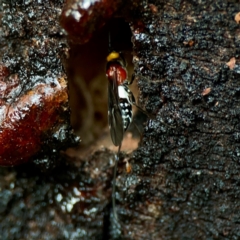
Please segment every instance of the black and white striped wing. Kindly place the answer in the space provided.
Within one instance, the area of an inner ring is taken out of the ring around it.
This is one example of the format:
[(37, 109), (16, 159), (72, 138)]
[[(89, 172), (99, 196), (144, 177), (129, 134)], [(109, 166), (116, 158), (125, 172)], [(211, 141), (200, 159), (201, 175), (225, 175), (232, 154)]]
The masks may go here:
[(121, 110), (123, 123), (124, 131), (125, 132), (129, 126), (132, 121), (132, 116), (133, 118), (132, 111), (132, 105), (135, 100), (134, 101), (134, 97), (132, 93), (126, 84), (125, 85), (124, 83), (119, 86), (118, 87), (118, 92), (120, 107)]
[(122, 142), (124, 133), (124, 128), (123, 124), (122, 113), (120, 107), (118, 92), (118, 87), (116, 81), (112, 80), (109, 80), (108, 83), (108, 119), (111, 137), (112, 141), (115, 146), (120, 146)]
[(125, 132), (128, 128), (132, 120), (132, 104), (130, 103), (129, 102), (126, 98), (120, 98), (120, 105), (122, 118), (124, 131)]

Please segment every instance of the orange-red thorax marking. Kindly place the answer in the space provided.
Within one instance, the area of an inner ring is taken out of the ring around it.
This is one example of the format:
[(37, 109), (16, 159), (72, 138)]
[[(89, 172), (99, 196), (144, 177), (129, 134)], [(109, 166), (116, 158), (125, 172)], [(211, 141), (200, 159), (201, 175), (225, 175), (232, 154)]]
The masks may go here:
[(122, 84), (127, 78), (127, 72), (125, 68), (120, 65), (116, 63), (112, 63), (109, 67), (106, 72), (107, 77), (109, 78), (107, 79), (113, 80), (111, 81), (117, 80), (117, 84), (118, 86)]

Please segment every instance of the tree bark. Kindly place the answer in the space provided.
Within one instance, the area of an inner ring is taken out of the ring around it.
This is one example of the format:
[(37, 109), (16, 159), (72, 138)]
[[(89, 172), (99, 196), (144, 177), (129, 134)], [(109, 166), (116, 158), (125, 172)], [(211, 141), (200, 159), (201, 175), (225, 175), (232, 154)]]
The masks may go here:
[(141, 102), (151, 114), (155, 114), (156, 118), (150, 119), (146, 125), (141, 146), (134, 155), (133, 174), (121, 182), (128, 186), (123, 189), (121, 202), (124, 202), (124, 209), (129, 209), (125, 226), (127, 239), (239, 239), (239, 127), (239, 55), (240, 33), (237, 18), (240, 5), (238, 1), (151, 1), (142, 10), (140, 20), (132, 25), (135, 69), (141, 94)]
[(169, 1), (153, 0), (149, 2), (143, 0), (139, 2), (138, 8), (132, 18), (127, 18), (131, 26), (134, 55), (135, 75), (140, 91), (140, 103), (153, 117), (149, 118), (145, 126), (142, 140), (139, 147), (129, 160), (132, 166), (132, 172), (127, 174), (124, 169), (125, 165), (122, 161), (126, 154), (121, 153), (117, 179), (117, 211), (121, 228), (116, 230), (111, 214), (111, 190), (112, 168), (114, 164), (114, 154), (104, 148), (85, 159), (73, 158), (68, 157), (50, 172), (44, 173), (31, 163), (15, 168), (0, 168), (0, 214), (0, 239), (158, 239), (240, 239), (240, 233), (240, 188), (239, 167), (240, 149), (239, 98), (240, 94), (239, 83), (240, 76), (239, 57), (240, 35), (238, 13), (240, 6), (238, 1), (223, 0), (209, 1)]

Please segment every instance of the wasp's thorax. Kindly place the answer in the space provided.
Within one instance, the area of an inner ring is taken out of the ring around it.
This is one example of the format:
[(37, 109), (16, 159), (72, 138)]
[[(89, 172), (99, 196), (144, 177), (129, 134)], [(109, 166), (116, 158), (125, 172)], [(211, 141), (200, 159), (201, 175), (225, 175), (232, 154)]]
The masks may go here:
[(108, 55), (107, 60), (107, 64), (106, 75), (109, 80), (116, 81), (118, 86), (122, 84), (127, 78), (127, 73), (125, 60), (124, 59), (119, 53), (115, 52), (112, 52)]

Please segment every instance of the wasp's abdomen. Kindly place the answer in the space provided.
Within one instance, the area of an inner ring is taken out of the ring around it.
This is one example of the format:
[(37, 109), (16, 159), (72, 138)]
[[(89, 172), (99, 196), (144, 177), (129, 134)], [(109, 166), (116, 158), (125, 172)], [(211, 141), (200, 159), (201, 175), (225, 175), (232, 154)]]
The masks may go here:
[(132, 120), (132, 105), (125, 99), (120, 99), (120, 106), (122, 115), (123, 125), (124, 131), (126, 131)]
[(132, 95), (131, 91), (129, 89), (126, 85), (123, 84), (118, 87), (119, 100), (120, 104), (121, 112), (123, 123), (123, 127), (125, 132), (126, 131), (132, 120), (133, 115), (132, 110), (132, 104), (130, 100)]

